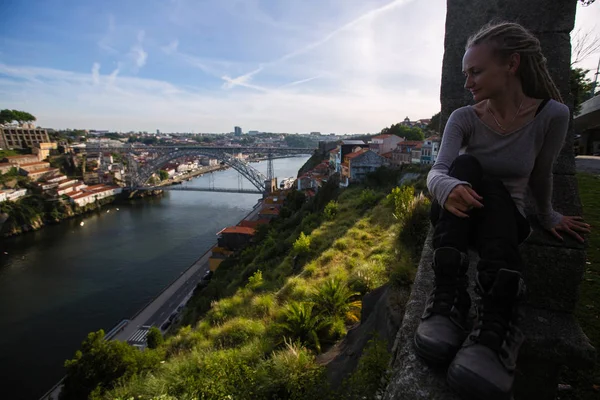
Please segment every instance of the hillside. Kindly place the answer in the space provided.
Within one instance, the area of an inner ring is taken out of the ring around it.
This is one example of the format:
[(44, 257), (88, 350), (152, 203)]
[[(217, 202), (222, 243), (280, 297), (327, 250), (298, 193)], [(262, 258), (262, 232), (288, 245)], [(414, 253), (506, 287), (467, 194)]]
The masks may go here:
[(68, 377), (65, 383), (64, 399), (75, 398), (96, 387), (90, 398), (99, 399), (227, 399), (272, 399), (357, 398), (364, 395), (374, 396), (381, 384), (389, 355), (387, 341), (375, 338), (370, 340), (356, 371), (338, 391), (332, 389), (324, 366), (315, 357), (332, 349), (360, 319), (363, 296), (387, 284), (400, 288), (409, 288), (416, 265), (416, 256), (428, 226), (427, 215), (428, 201), (422, 198), (415, 200), (411, 186), (392, 190), (383, 184), (351, 187), (342, 192), (332, 180), (314, 198), (307, 201), (301, 192), (290, 193), (280, 218), (258, 231), (254, 244), (222, 263), (208, 286), (196, 293), (188, 305), (182, 328), (155, 349), (148, 349), (142, 353), (128, 350), (112, 342), (99, 343), (90, 337), (73, 360), (67, 362)]

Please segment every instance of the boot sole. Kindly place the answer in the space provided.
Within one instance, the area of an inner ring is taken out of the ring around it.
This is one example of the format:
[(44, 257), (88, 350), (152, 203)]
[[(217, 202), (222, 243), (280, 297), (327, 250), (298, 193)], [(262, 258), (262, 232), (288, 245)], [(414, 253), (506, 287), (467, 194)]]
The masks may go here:
[(512, 394), (507, 395), (491, 392), (486, 393), (479, 391), (474, 387), (466, 387), (458, 382), (450, 373), (447, 373), (446, 380), (449, 387), (460, 396), (461, 399), (466, 400), (514, 400)]
[(427, 347), (422, 345), (418, 339), (418, 336), (415, 336), (413, 341), (417, 355), (427, 362), (434, 364), (438, 366), (445, 366), (449, 365), (454, 358), (459, 349), (457, 348), (455, 353), (445, 357)]

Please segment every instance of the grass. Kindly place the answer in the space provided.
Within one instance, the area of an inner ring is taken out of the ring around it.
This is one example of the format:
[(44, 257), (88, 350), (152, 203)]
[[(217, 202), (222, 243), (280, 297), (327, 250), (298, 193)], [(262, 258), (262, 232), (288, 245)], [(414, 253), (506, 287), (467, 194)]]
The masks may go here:
[[(584, 211), (584, 218), (592, 227), (592, 233), (587, 237), (588, 245), (586, 250), (587, 256), (585, 272), (580, 291), (580, 299), (575, 314), (583, 330), (590, 340), (591, 344), (598, 350), (600, 349), (600, 223), (600, 176), (584, 173), (577, 173), (580, 195)], [(600, 364), (597, 363), (593, 370), (581, 371), (566, 370), (561, 377), (561, 381), (572, 386), (572, 391), (560, 393), (560, 399), (574, 399), (583, 400), (600, 398)]]
[[(193, 296), (188, 321), (191, 326), (183, 327), (163, 344), (167, 357), (156, 373), (125, 383), (104, 398), (132, 396), (167, 395), (179, 398), (228, 398), (219, 396), (231, 395), (236, 398), (318, 398), (324, 393), (314, 391), (324, 384), (324, 368), (316, 363), (314, 356), (335, 344), (360, 317), (360, 300), (364, 294), (390, 281), (403, 286), (410, 285), (417, 262), (409, 249), (404, 249), (398, 238), (403, 223), (394, 217), (382, 190), (351, 187), (326, 199), (317, 199), (304, 205), (288, 218), (277, 221), (268, 231), (260, 232), (254, 245), (221, 265), (207, 288)], [(218, 387), (207, 388), (209, 376), (213, 383), (221, 379)], [(247, 392), (239, 392), (242, 381)]]

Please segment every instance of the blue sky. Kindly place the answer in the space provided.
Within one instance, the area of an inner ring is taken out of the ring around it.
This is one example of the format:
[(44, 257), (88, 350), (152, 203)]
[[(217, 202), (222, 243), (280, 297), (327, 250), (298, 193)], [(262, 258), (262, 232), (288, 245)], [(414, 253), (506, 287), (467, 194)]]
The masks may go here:
[[(427, 118), (439, 110), (439, 89), (444, 37), (445, 0), (107, 0), (103, 1), (41, 0), (1, 0), (0, 8), (0, 108), (23, 109), (37, 116), (39, 125), (46, 127), (152, 131), (229, 132), (238, 124), (246, 131), (363, 133), (377, 131), (408, 116), (412, 119)], [(590, 31), (600, 19), (600, 4), (594, 4), (578, 14), (577, 26)], [(597, 56), (583, 61), (580, 66), (596, 68)]]

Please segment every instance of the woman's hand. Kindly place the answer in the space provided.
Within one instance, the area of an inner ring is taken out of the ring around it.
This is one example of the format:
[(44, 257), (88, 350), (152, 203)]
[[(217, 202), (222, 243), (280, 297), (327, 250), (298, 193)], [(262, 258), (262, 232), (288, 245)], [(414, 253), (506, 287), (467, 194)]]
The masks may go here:
[(469, 185), (456, 185), (448, 196), (444, 205), (445, 209), (455, 215), (462, 218), (469, 218), (467, 212), (474, 208), (482, 208), (484, 204), (480, 203), (483, 198), (476, 193)]
[(548, 230), (556, 237), (563, 242), (564, 238), (557, 232), (560, 231), (565, 232), (569, 234), (575, 238), (579, 241), (583, 243), (584, 239), (576, 232), (585, 233), (590, 233), (590, 225), (584, 222), (583, 218), (579, 216), (563, 216), (560, 222), (554, 227)]

